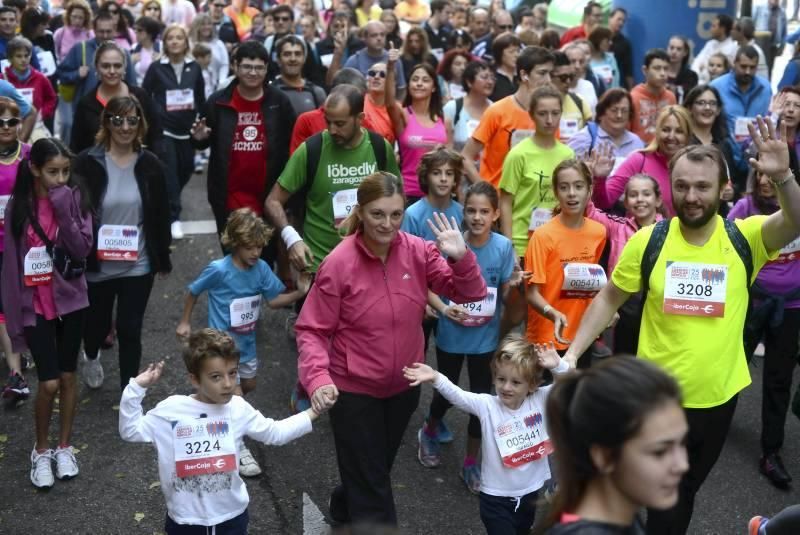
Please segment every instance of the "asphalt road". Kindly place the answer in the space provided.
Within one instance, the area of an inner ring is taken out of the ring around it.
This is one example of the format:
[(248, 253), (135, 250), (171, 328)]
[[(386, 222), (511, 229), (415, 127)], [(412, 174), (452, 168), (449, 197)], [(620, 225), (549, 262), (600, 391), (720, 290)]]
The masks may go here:
[[(107, 378), (102, 388), (91, 392), (81, 384), (73, 443), (79, 450), (80, 475), (72, 481), (59, 482), (48, 492), (37, 491), (29, 482), (29, 457), (33, 439), (32, 402), (14, 410), (0, 410), (0, 534), (163, 534), (165, 505), (158, 483), (155, 451), (150, 445), (124, 443), (117, 434), (118, 372), (115, 348), (102, 356)], [(338, 480), (332, 436), (327, 417), (322, 417), (311, 434), (285, 447), (250, 446), (265, 474), (249, 481), (251, 533), (278, 534), (321, 534), (329, 531), (318, 512), (327, 513), (327, 496)], [(754, 514), (773, 514), (786, 506), (800, 502), (796, 491), (776, 491), (758, 472), (760, 412), (760, 388), (751, 386), (743, 392), (723, 455), (697, 498), (691, 534), (745, 534), (747, 520)], [(431, 388), (424, 388), (420, 407), (407, 431), (393, 472), (394, 488), (402, 533), (416, 534), (482, 534), (477, 499), (468, 493), (458, 476), (464, 445), (466, 416), (453, 411), (446, 417), (457, 438), (454, 444), (444, 447), (442, 467), (430, 471), (416, 461), (416, 433), (431, 397)], [(173, 252), (174, 271), (167, 280), (157, 280), (150, 299), (143, 335), (144, 363), (164, 358), (168, 363), (162, 381), (147, 393), (145, 409), (173, 393), (189, 393), (191, 389), (180, 356), (174, 332), (181, 311), (185, 285), (219, 252), (214, 234), (192, 236), (177, 243)], [(267, 416), (281, 418), (289, 415), (288, 398), (296, 377), (296, 348), (283, 332), (287, 310), (265, 311), (257, 333), (260, 364), (258, 388), (247, 399)], [(210, 220), (202, 178), (197, 174), (184, 193), (184, 220)], [(796, 417), (788, 416), (784, 458), (789, 471), (800, 479), (800, 426)], [(195, 309), (193, 327), (205, 326), (206, 308), (204, 297)], [(754, 384), (760, 384), (760, 368), (752, 367)], [(31, 388), (36, 389), (35, 376), (30, 375)]]

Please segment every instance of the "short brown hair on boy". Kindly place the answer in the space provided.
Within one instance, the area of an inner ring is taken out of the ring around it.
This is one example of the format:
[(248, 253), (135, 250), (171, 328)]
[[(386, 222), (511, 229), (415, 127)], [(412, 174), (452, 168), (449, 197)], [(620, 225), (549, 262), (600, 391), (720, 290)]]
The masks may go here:
[(199, 376), (204, 362), (212, 358), (222, 358), (227, 361), (234, 361), (238, 362), (240, 353), (232, 337), (226, 332), (210, 328), (194, 331), (189, 337), (188, 344), (183, 353), (183, 359), (188, 372), (195, 376)]
[(438, 145), (423, 156), (417, 169), (418, 180), (420, 189), (426, 194), (428, 193), (428, 175), (435, 169), (448, 163), (454, 171), (456, 179), (455, 182), (457, 184), (463, 172), (463, 156), (459, 153), (442, 145)]
[(238, 247), (259, 247), (263, 248), (268, 242), (273, 232), (272, 227), (268, 226), (261, 217), (249, 208), (241, 208), (232, 212), (229, 216), (221, 238), (221, 242), (224, 249), (231, 252)]

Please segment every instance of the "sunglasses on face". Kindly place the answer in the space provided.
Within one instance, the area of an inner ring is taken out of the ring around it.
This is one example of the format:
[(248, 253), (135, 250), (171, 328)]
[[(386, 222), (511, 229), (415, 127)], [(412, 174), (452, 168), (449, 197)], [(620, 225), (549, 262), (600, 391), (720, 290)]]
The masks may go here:
[(17, 126), (21, 123), (21, 119), (17, 118), (11, 118), (7, 119), (0, 119), (0, 128), (12, 128)]
[(123, 123), (127, 122), (128, 126), (135, 127), (139, 124), (140, 118), (139, 116), (123, 116), (115, 115), (109, 117), (109, 121), (112, 126), (117, 127), (122, 127)]
[(511, 25), (498, 25), (497, 28), (502, 31), (510, 31), (514, 29), (513, 25), (509, 24)]
[(563, 83), (569, 82), (573, 80), (576, 76), (574, 74), (564, 73), (566, 74), (552, 75), (553, 77), (558, 79)]
[(374, 77), (386, 78), (386, 71), (368, 70), (367, 73), (368, 77), (369, 77), (376, 78)]

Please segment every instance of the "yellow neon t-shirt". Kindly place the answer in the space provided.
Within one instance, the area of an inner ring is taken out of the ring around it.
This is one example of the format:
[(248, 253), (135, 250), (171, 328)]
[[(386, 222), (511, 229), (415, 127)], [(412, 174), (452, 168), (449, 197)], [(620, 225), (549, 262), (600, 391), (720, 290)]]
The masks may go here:
[[(722, 405), (751, 383), (743, 346), (743, 331), (747, 307), (749, 287), (745, 281), (747, 271), (725, 232), (722, 217), (716, 216), (717, 226), (707, 243), (702, 246), (691, 245), (683, 238), (677, 217), (671, 220), (669, 233), (651, 274), (641, 326), (638, 350), (639, 357), (653, 362), (672, 375), (682, 387), (684, 406), (688, 408), (707, 408)], [(664, 312), (664, 296), (667, 262), (682, 262), (728, 266), (724, 316), (720, 318), (669, 314)], [(641, 290), (641, 263), (646, 246), (654, 227), (650, 226), (638, 231), (626, 245), (612, 274), (612, 282), (623, 291), (633, 293)], [(760, 231), (767, 216), (754, 216), (734, 221), (749, 243), (753, 258), (753, 280), (767, 261), (776, 258), (778, 251), (766, 251)]]

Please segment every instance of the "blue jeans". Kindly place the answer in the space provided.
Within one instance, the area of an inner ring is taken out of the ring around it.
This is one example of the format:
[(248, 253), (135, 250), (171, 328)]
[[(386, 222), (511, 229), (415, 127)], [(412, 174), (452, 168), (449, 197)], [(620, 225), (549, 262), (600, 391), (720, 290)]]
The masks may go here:
[(248, 510), (245, 510), (243, 513), (229, 520), (214, 526), (191, 525), (179, 524), (172, 520), (168, 514), (166, 515), (165, 528), (167, 535), (207, 535), (215, 528), (216, 535), (247, 535), (249, 520)]

